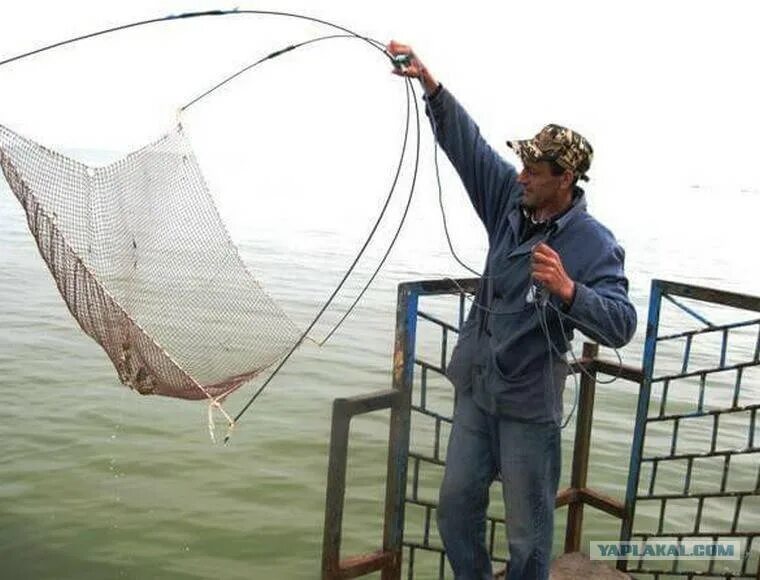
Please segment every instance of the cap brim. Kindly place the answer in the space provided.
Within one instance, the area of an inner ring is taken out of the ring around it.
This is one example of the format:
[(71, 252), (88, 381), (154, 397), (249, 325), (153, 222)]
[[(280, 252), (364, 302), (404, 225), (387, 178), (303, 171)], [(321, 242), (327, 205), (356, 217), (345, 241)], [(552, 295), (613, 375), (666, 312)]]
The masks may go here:
[(540, 151), (531, 138), (527, 140), (522, 140), (506, 141), (507, 146), (511, 148), (521, 159), (526, 159), (530, 161), (538, 161), (543, 157), (543, 153)]

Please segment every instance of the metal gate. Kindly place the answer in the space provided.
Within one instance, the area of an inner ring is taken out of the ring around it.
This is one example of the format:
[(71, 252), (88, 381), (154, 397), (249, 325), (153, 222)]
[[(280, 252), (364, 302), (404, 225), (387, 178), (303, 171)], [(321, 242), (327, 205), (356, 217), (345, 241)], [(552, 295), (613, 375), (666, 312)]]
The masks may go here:
[[(643, 370), (599, 359), (595, 345), (586, 344), (580, 362), (586, 368), (580, 384), (570, 487), (558, 493), (556, 507), (568, 506), (564, 552), (580, 551), (584, 507), (594, 508), (621, 520), (620, 540), (648, 542), (740, 538), (745, 542), (741, 559), (730, 561), (677, 559), (668, 563), (622, 558), (617, 566), (639, 578), (760, 578), (757, 554), (760, 544), (760, 439), (755, 433), (760, 386), (760, 298), (656, 280), (652, 284)], [(380, 572), (382, 580), (447, 577), (445, 557), (435, 526), (437, 490), (444, 463), (444, 449), (453, 410), (453, 391), (442, 377), (449, 353), (464, 318), (468, 295), (475, 293), (477, 279), (413, 282), (399, 285), (392, 388), (334, 402), (323, 545), (322, 577), (327, 579), (350, 578)], [(375, 553), (345, 557), (340, 554), (350, 423), (354, 416), (390, 408), (383, 544)], [(615, 376), (640, 388), (625, 501), (607, 496), (587, 485), (597, 375)], [(495, 491), (488, 520), (487, 541), (495, 564), (504, 563), (506, 542), (500, 493)], [(418, 309), (423, 296), (426, 309)], [(418, 325), (428, 327), (418, 334)]]
[(631, 558), (618, 566), (639, 578), (711, 577), (716, 578), (760, 578), (757, 553), (760, 546), (760, 438), (755, 436), (760, 395), (760, 298), (683, 284), (656, 280), (652, 283), (643, 366), (644, 377), (638, 404), (621, 540), (647, 544), (670, 542), (680, 546), (689, 541), (716, 542), (739, 538), (744, 543), (738, 560), (675, 558), (668, 562)]

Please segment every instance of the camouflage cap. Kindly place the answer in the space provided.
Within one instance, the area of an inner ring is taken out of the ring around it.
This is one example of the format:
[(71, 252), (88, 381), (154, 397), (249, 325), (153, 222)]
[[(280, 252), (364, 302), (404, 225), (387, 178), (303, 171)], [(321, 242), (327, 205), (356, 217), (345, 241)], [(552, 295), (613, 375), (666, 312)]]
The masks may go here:
[(593, 155), (593, 149), (589, 142), (580, 134), (570, 129), (554, 124), (548, 124), (533, 139), (513, 141), (507, 141), (507, 145), (515, 151), (522, 159), (530, 161), (556, 161), (560, 166), (574, 172), (580, 179), (589, 180), (585, 173), (589, 170)]

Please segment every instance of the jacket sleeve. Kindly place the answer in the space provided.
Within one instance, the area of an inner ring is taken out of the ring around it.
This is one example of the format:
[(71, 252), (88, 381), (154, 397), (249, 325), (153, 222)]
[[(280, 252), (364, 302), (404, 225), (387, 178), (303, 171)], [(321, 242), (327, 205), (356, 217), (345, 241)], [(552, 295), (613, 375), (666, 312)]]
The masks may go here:
[(636, 310), (628, 298), (628, 281), (624, 273), (624, 250), (613, 239), (596, 257), (587, 270), (581, 281), (576, 281), (574, 299), (566, 313), (570, 316), (575, 327), (589, 337), (605, 346), (619, 348), (625, 346), (632, 338), (636, 330), (637, 318)]
[(496, 230), (499, 218), (503, 215), (511, 199), (518, 195), (521, 188), (517, 182), (517, 173), (514, 167), (495, 152), (480, 134), (479, 127), (445, 87), (440, 86), (433, 95), (424, 97), (427, 103), (426, 112), (430, 119), (437, 140), (461, 178), (474, 207), (490, 237)]

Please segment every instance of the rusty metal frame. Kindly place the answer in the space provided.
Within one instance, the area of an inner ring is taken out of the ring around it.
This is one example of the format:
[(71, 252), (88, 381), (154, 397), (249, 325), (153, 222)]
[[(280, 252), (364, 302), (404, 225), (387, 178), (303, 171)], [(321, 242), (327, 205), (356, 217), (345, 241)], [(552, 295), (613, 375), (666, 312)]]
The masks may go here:
[[(336, 399), (333, 405), (333, 418), (330, 447), (323, 544), (322, 577), (326, 579), (353, 578), (379, 571), (383, 580), (400, 578), (407, 464), (410, 430), (410, 402), (415, 340), (418, 291), (414, 284), (401, 284), (398, 291), (395, 346), (393, 366), (393, 383), (391, 389), (356, 397)], [(340, 559), (350, 423), (354, 416), (384, 409), (391, 409), (387, 471), (383, 547), (377, 552)]]
[[(685, 538), (701, 537), (715, 541), (719, 538), (747, 538), (745, 557), (739, 572), (715, 570), (715, 559), (710, 559), (708, 571), (682, 569), (678, 560), (674, 560), (670, 570), (647, 568), (642, 561), (621, 560), (617, 564), (619, 569), (656, 578), (678, 576), (692, 577), (703, 576), (731, 578), (760, 578), (760, 562), (754, 571), (748, 570), (748, 558), (753, 542), (760, 539), (760, 530), (736, 530), (744, 498), (751, 496), (760, 496), (760, 462), (755, 489), (742, 492), (730, 492), (725, 489), (731, 456), (760, 452), (760, 443), (755, 440), (756, 418), (760, 403), (738, 406), (738, 396), (745, 368), (760, 366), (760, 319), (744, 320), (732, 324), (714, 325), (692, 309), (680, 303), (675, 297), (686, 298), (709, 304), (732, 307), (747, 311), (760, 312), (760, 298), (736, 293), (654, 279), (652, 284), (643, 364), (644, 378), (639, 398), (621, 536), (621, 541), (629, 541), (633, 538), (644, 542), (659, 538), (676, 538), (679, 542)], [(681, 421), (700, 417), (712, 417), (713, 428), (710, 450), (702, 453), (677, 454), (678, 425)], [(720, 416), (735, 412), (750, 412), (750, 420), (746, 449), (719, 450), (715, 447)], [(679, 414), (665, 414), (669, 383), (677, 378), (700, 377), (700, 389), (696, 411)], [(695, 459), (717, 457), (724, 459), (724, 469), (719, 491), (712, 493), (692, 493), (690, 487)], [(706, 497), (724, 497), (737, 498), (730, 530), (702, 530), (700, 524), (703, 504)], [(732, 404), (728, 407), (708, 410), (703, 407), (707, 375), (724, 372), (737, 372)], [(726, 365), (726, 355), (729, 331), (754, 325), (759, 328), (753, 357), (738, 364)], [(694, 528), (676, 533), (663, 531), (666, 503), (670, 500), (694, 500), (698, 502)], [(660, 316), (663, 299), (673, 303), (704, 325), (701, 329), (666, 335), (659, 335)], [(693, 337), (706, 333), (722, 333), (721, 350), (717, 363), (701, 369), (690, 368), (690, 357)], [(687, 465), (682, 493), (655, 494), (655, 484), (658, 464), (685, 460)], [(680, 372), (655, 377), (655, 363), (658, 344), (678, 339), (686, 339)], [(647, 455), (644, 450), (647, 424), (664, 421), (673, 422), (672, 440), (669, 454)], [(641, 501), (661, 502), (657, 530), (633, 533), (636, 504)], [(658, 414), (651, 415), (650, 408), (652, 384), (662, 383), (663, 391)], [(639, 491), (642, 463), (652, 463), (651, 477), (647, 490)]]
[[(409, 452), (411, 413), (417, 410), (411, 400), (415, 367), (421, 368), (421, 377), (427, 372), (443, 373), (446, 365), (446, 348), (451, 333), (457, 333), (465, 321), (465, 294), (474, 294), (478, 287), (479, 279), (433, 280), (400, 284), (398, 294), (392, 389), (355, 397), (338, 399), (334, 402), (328, 477), (323, 548), (322, 576), (325, 580), (352, 578), (380, 571), (383, 580), (397, 580), (401, 578), (403, 549), (409, 550), (408, 574), (411, 579), (414, 574), (414, 554), (417, 549), (437, 552), (440, 558), (439, 577), (444, 578), (445, 554), (441, 548), (426, 541), (421, 544), (403, 540), (405, 504), (419, 504), (426, 510), (426, 538), (429, 538), (430, 521), (436, 505), (430, 502), (421, 502), (413, 492), (406, 498), (408, 464), (411, 458), (415, 478), (419, 462), (431, 459)], [(383, 409), (391, 409), (383, 545), (382, 549), (372, 553), (341, 558), (340, 553), (350, 422), (354, 416)], [(594, 377), (598, 374), (619, 375), (621, 379), (640, 384), (643, 376), (641, 370), (598, 359), (598, 347), (586, 343), (580, 362), (591, 376), (584, 376), (579, 383), (581, 389), (570, 487), (558, 493), (556, 507), (568, 506), (569, 510), (566, 532), (565, 551), (580, 550), (584, 506), (589, 506), (621, 519), (626, 517), (622, 501), (608, 497), (589, 487), (587, 480), (595, 388)], [(441, 327), (441, 359), (433, 364), (415, 358), (417, 322), (420, 318)], [(454, 327), (417, 308), (421, 296), (459, 294), (458, 328)], [(488, 517), (492, 548), (496, 525), (505, 523), (503, 518)], [(443, 460), (437, 455), (432, 461), (443, 465)], [(580, 371), (573, 365), (574, 372)]]
[[(600, 493), (588, 487), (588, 468), (591, 446), (591, 437), (596, 383), (595, 379), (598, 373), (614, 376), (620, 374), (620, 378), (640, 384), (642, 376), (640, 369), (626, 366), (622, 367), (598, 359), (598, 345), (585, 342), (581, 362), (587, 372), (581, 378), (570, 487), (558, 493), (556, 507), (568, 505), (564, 552), (576, 552), (581, 550), (582, 528), (585, 504), (593, 507), (622, 520), (625, 516), (623, 502)], [(574, 367), (574, 372), (580, 371)]]
[[(431, 461), (442, 466), (439, 443), (433, 458), (409, 452), (411, 413), (425, 411), (424, 406), (412, 404), (415, 369), (420, 369), (419, 378), (423, 383), (426, 373), (444, 373), (450, 334), (458, 332), (464, 322), (465, 294), (476, 293), (478, 279), (440, 280), (407, 283), (399, 285), (392, 388), (362, 396), (336, 400), (334, 404), (325, 522), (322, 577), (326, 579), (351, 578), (379, 571), (383, 580), (397, 580), (401, 577), (404, 548), (409, 551), (407, 570), (410, 579), (414, 577), (414, 555), (417, 550), (427, 550), (437, 553), (440, 560), (439, 577), (444, 578), (445, 555), (441, 547), (429, 542), (430, 524), (436, 505), (432, 502), (419, 500), (415, 492), (420, 461)], [(699, 299), (749, 310), (760, 310), (760, 299), (743, 295), (669, 282), (653, 281), (643, 369), (625, 366), (598, 358), (598, 346), (585, 343), (580, 363), (586, 371), (581, 379), (570, 486), (557, 494), (556, 507), (568, 506), (564, 551), (569, 552), (581, 550), (584, 507), (590, 506), (621, 520), (621, 540), (630, 540), (642, 459), (643, 441), (650, 398), (654, 353), (657, 340), (666, 340), (673, 337), (657, 337), (657, 325), (661, 300), (665, 294)], [(340, 558), (341, 533), (350, 422), (353, 417), (382, 409), (391, 409), (383, 542), (382, 549), (370, 554)], [(638, 386), (637, 416), (632, 445), (628, 487), (624, 502), (600, 493), (588, 485), (588, 469), (597, 375), (617, 376)], [(419, 298), (426, 295), (459, 295), (459, 323), (456, 327), (418, 309)], [(417, 323), (420, 318), (441, 328), (441, 359), (431, 362), (415, 358)], [(425, 538), (423, 542), (404, 541), (404, 516), (406, 503), (420, 505), (425, 511)], [(407, 465), (412, 467), (412, 490), (407, 498)], [(440, 436), (440, 425), (451, 418), (436, 415), (436, 437)], [(495, 526), (504, 520), (489, 517), (492, 545)], [(710, 327), (715, 331), (726, 332), (736, 325)], [(760, 331), (754, 360), (760, 364)], [(628, 562), (620, 559), (617, 568), (625, 570)], [(725, 347), (720, 360), (725, 361)], [(577, 365), (573, 365), (573, 372), (579, 372)]]

